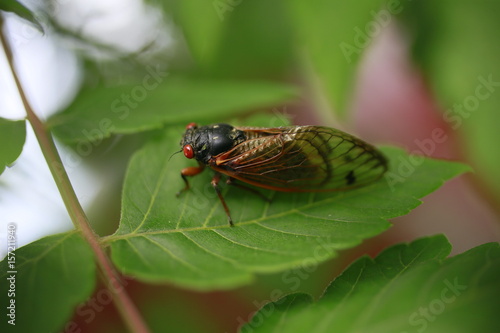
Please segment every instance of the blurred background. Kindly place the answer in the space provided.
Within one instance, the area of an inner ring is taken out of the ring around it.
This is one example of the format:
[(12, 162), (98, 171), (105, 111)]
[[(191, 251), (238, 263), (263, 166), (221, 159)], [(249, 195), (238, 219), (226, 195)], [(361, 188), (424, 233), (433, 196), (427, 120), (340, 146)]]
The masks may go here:
[[(360, 1), (352, 3), (336, 1), (268, 1), (260, 0), (152, 1), (130, 0), (46, 1), (22, 2), (34, 12), (43, 28), (6, 12), (4, 32), (12, 45), (16, 67), (29, 99), (38, 115), (52, 126), (73, 184), (97, 232), (102, 235), (114, 233), (119, 221), (121, 188), (128, 159), (147, 139), (148, 133), (118, 133), (98, 141), (88, 154), (83, 150), (74, 135), (61, 126), (65, 115), (89, 110), (114, 87), (141, 85), (146, 74), (156, 73), (167, 84), (181, 78), (196, 82), (205, 80), (231, 80), (235, 82), (271, 82), (294, 87), (297, 94), (279, 103), (248, 109), (236, 109), (215, 119), (194, 113), (192, 121), (202, 123), (221, 122), (254, 112), (267, 112), (271, 123), (285, 116), (294, 124), (324, 125), (343, 129), (377, 145), (387, 144), (404, 147), (407, 151), (434, 157), (462, 161), (472, 166), (475, 171), (452, 181), (422, 200), (423, 204), (406, 216), (392, 220), (394, 226), (387, 232), (319, 266), (312, 272), (298, 269), (299, 284), (284, 283), (284, 274), (259, 276), (252, 285), (235, 290), (205, 293), (193, 292), (166, 285), (149, 285), (131, 280), (127, 288), (153, 330), (168, 326), (175, 332), (231, 332), (248, 320), (261, 305), (273, 299), (276, 289), (283, 292), (304, 291), (318, 297), (331, 280), (353, 260), (366, 252), (372, 256), (391, 244), (413, 240), (419, 236), (443, 233), (450, 239), (455, 254), (487, 242), (500, 240), (500, 149), (500, 82), (499, 3), (495, 1)], [(28, 136), (22, 156), (0, 177), (0, 204), (2, 232), (9, 221), (18, 223), (18, 241), (21, 246), (45, 236), (73, 228), (32, 132), (28, 127)], [(25, 114), (2, 51), (0, 60), (0, 118), (23, 119)], [(77, 313), (73, 319), (84, 332), (102, 331), (119, 332), (125, 329), (113, 306), (108, 305), (90, 322)], [(144, 96), (149, 105), (176, 114), (159, 97)], [(173, 117), (166, 125), (184, 126), (185, 119)], [(434, 138), (436, 130), (444, 133), (439, 141)], [(141, 113), (141, 103), (132, 112)]]

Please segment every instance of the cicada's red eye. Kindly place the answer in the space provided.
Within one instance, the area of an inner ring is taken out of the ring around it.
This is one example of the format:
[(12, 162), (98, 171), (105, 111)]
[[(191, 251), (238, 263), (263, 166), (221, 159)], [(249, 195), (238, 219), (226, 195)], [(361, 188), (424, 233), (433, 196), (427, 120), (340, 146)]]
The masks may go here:
[(191, 123), (189, 123), (186, 127), (186, 129), (192, 129), (197, 127), (197, 124), (193, 122)]
[(191, 145), (188, 144), (183, 147), (183, 152), (186, 158), (190, 159), (194, 158), (194, 151)]

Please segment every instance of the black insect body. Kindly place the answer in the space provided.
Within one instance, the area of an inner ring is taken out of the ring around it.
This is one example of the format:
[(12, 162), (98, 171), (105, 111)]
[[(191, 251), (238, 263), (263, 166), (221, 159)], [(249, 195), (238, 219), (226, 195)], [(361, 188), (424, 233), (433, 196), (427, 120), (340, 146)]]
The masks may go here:
[(184, 154), (188, 158), (194, 158), (198, 161), (206, 165), (208, 165), (213, 156), (216, 156), (232, 148), (236, 145), (246, 140), (246, 136), (244, 132), (226, 124), (219, 124), (207, 126), (203, 126), (199, 128), (194, 124), (189, 124), (186, 128), (186, 132), (181, 142)]
[(207, 166), (214, 170), (215, 174), (211, 182), (226, 212), (230, 225), (233, 224), (228, 208), (218, 186), (222, 174), (228, 176), (228, 182), (261, 195), (257, 190), (233, 182), (237, 180), (259, 187), (279, 191), (300, 192), (346, 190), (370, 184), (380, 178), (387, 169), (387, 162), (384, 156), (373, 146), (349, 134), (332, 128), (317, 126), (294, 126), (271, 128), (245, 127), (236, 127), (226, 124), (217, 124), (199, 127), (190, 122), (180, 143), (185, 157), (198, 160), (198, 166), (185, 168), (180, 173), (186, 185), (183, 190), (190, 189), (187, 177), (199, 174)]

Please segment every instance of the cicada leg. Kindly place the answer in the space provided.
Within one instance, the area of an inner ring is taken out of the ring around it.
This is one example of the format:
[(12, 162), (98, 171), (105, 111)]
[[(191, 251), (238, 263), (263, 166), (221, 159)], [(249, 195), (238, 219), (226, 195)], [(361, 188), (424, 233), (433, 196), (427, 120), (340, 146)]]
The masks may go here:
[(229, 209), (223, 197), (219, 187), (218, 184), (221, 178), (221, 174), (220, 173), (216, 173), (212, 179), (211, 183), (217, 194), (223, 206), (227, 216), (230, 227), (234, 226), (230, 213)]
[(201, 164), (197, 167), (188, 167), (181, 170), (181, 176), (185, 183), (185, 187), (175, 194), (178, 196), (183, 192), (189, 190), (190, 186), (187, 177), (190, 176), (188, 177), (194, 176), (200, 173), (204, 170), (204, 166)]

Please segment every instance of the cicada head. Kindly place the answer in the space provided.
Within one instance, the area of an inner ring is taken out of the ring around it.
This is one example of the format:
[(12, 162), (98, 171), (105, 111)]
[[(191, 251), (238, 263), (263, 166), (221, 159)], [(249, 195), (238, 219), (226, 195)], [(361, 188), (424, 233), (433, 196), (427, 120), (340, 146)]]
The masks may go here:
[(186, 126), (186, 131), (180, 143), (185, 156), (190, 159), (194, 158), (198, 161), (206, 165), (212, 157), (229, 150), (238, 144), (246, 140), (245, 133), (227, 124), (217, 124), (198, 127), (195, 123), (191, 123)]

